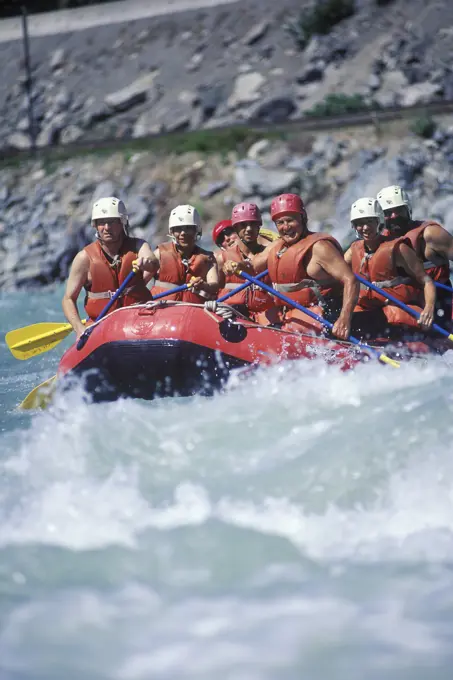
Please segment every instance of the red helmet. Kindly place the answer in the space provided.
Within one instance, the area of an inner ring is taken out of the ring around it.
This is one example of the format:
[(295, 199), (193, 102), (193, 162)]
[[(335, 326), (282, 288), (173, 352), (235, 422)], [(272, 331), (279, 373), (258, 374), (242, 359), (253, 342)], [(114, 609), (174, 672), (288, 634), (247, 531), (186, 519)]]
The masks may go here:
[(262, 225), (262, 220), (261, 213), (257, 205), (253, 203), (240, 203), (234, 206), (232, 212), (232, 223), (233, 227), (242, 222), (247, 222), (252, 221), (257, 222)]
[(220, 236), (224, 230), (228, 228), (232, 228), (232, 224), (231, 220), (227, 219), (226, 220), (222, 220), (217, 223), (214, 227), (212, 233), (212, 237), (213, 241), (217, 246), (217, 242)]
[(272, 200), (270, 210), (271, 218), (273, 221), (282, 215), (288, 213), (297, 213), (306, 216), (306, 211), (302, 200), (300, 196), (296, 194), (291, 194), (281, 194)]

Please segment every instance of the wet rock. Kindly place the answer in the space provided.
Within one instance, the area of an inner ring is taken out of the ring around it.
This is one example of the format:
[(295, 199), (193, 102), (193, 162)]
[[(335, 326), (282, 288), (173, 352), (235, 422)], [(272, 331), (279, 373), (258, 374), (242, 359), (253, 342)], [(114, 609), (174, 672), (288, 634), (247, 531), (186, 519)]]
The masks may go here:
[(158, 72), (154, 71), (142, 76), (134, 81), (126, 87), (111, 93), (104, 98), (105, 105), (117, 112), (125, 111), (138, 104), (146, 101), (148, 94), (152, 87)]
[(242, 104), (246, 104), (258, 100), (260, 89), (265, 83), (265, 77), (261, 74), (257, 72), (252, 72), (238, 75), (235, 81), (232, 92), (228, 100), (228, 108), (233, 109)]
[(201, 85), (198, 91), (198, 101), (202, 112), (203, 120), (207, 120), (213, 116), (224, 99), (225, 89), (223, 85), (217, 85), (207, 86)]
[(69, 125), (61, 130), (60, 138), (60, 142), (64, 145), (71, 144), (75, 142), (83, 136), (83, 130), (79, 126), (75, 125)]
[(190, 72), (191, 72), (195, 71), (199, 69), (203, 60), (203, 53), (199, 52), (196, 52), (191, 58), (187, 64), (186, 65), (186, 70)]
[(242, 39), (242, 43), (248, 46), (250, 46), (256, 43), (264, 37), (269, 28), (270, 22), (265, 20), (252, 27)]
[(303, 85), (320, 81), (324, 78), (325, 71), (326, 65), (324, 61), (318, 60), (319, 61), (307, 64), (303, 70), (297, 74), (296, 78), (296, 82)]
[(143, 197), (131, 194), (127, 199), (126, 202), (131, 228), (140, 227), (144, 226), (146, 224), (151, 213), (151, 208)]
[(435, 95), (439, 94), (442, 90), (442, 86), (428, 81), (407, 86), (401, 95), (401, 104), (404, 106), (413, 106), (417, 104), (431, 101)]
[(21, 132), (15, 132), (10, 135), (7, 139), (7, 145), (14, 149), (22, 150), (26, 150), (31, 148), (31, 139), (29, 135)]
[(61, 69), (64, 65), (67, 57), (66, 52), (63, 48), (58, 48), (52, 53), (50, 61), (50, 65), (51, 69), (55, 71)]
[(237, 163), (235, 171), (235, 185), (242, 195), (248, 197), (256, 194), (262, 197), (270, 197), (283, 192), (291, 190), (297, 191), (300, 186), (299, 173), (291, 171), (266, 169), (262, 167), (254, 161), (248, 160), (244, 160)]
[(407, 154), (402, 157), (397, 158), (398, 176), (398, 184), (400, 184), (408, 189), (410, 189), (415, 181), (421, 174), (425, 166), (428, 162), (428, 158), (427, 153), (420, 148), (410, 150)]
[(109, 180), (104, 180), (97, 185), (94, 191), (90, 202), (93, 203), (102, 197), (117, 196), (115, 184)]
[(203, 199), (211, 198), (213, 196), (223, 191), (230, 186), (228, 181), (218, 181), (209, 184), (207, 188), (200, 192), (200, 198)]
[(261, 154), (265, 153), (269, 148), (271, 144), (270, 140), (266, 139), (262, 139), (257, 141), (248, 149), (247, 153), (247, 157), (252, 160), (256, 161), (260, 158)]
[(253, 112), (250, 117), (251, 120), (263, 123), (274, 124), (285, 122), (297, 109), (295, 102), (291, 97), (285, 96), (276, 96), (268, 99), (259, 104)]

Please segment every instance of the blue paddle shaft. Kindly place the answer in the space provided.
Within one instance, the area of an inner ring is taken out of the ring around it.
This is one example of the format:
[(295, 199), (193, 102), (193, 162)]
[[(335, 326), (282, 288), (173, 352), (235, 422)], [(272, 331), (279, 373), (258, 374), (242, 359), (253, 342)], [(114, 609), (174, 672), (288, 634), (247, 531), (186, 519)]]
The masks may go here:
[[(247, 282), (230, 291), (230, 292), (217, 299), (217, 303), (221, 303), (225, 301), (236, 294), (249, 287), (252, 284), (249, 282)], [(261, 279), (269, 273), (267, 269), (262, 272), (255, 277), (257, 279)]]
[[(183, 292), (188, 289), (188, 285), (186, 284), (182, 284), (184, 285), (181, 285), (163, 292), (156, 295), (152, 296), (152, 300), (155, 301), (166, 296), (179, 293), (179, 292)], [(158, 287), (160, 282), (156, 282), (156, 287)]]
[[(333, 329), (333, 324), (319, 315), (307, 308), (306, 308), (295, 301), (259, 280), (249, 275), (245, 272), (241, 272), (240, 275), (250, 282), (260, 286), (264, 290), (283, 301), (308, 315), (330, 329)], [(350, 335), (348, 339), (351, 343), (359, 346), (369, 353), (370, 353), (380, 359), (382, 355), (378, 351), (351, 335)]]
[[(415, 318), (418, 319), (420, 318), (420, 313), (410, 307), (403, 302), (399, 300), (394, 296), (386, 291), (378, 287), (371, 282), (359, 275), (355, 274), (356, 278), (362, 283), (379, 294), (383, 297), (393, 302), (402, 309), (408, 313)], [(438, 325), (433, 322), (432, 328), (445, 337), (450, 338), (450, 333)]]
[[(131, 280), (135, 275), (136, 271), (132, 270), (126, 278), (101, 312), (98, 316), (95, 321), (96, 322), (102, 319), (108, 312), (116, 301), (126, 288)], [(94, 325), (86, 329), (79, 339), (76, 346), (78, 351), (82, 349), (86, 343), (90, 335), (94, 328)]]
[(439, 288), (447, 291), (453, 294), (453, 288), (451, 287), (436, 281), (433, 281), (434, 285)]

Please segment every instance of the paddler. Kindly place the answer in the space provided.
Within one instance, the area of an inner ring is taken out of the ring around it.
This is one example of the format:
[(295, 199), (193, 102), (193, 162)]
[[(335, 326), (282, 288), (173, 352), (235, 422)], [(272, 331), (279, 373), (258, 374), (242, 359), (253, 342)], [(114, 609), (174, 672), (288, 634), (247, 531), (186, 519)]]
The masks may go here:
[(117, 308), (151, 300), (151, 296), (145, 284), (143, 272), (150, 278), (156, 273), (159, 264), (150, 246), (145, 240), (131, 237), (128, 233), (129, 220), (124, 202), (116, 197), (105, 197), (95, 201), (92, 210), (91, 223), (95, 231), (96, 240), (77, 254), (72, 263), (62, 303), (63, 311), (68, 321), (72, 326), (78, 339), (85, 329), (78, 312), (77, 301), (82, 288), (86, 290), (85, 301), (85, 310), (90, 320), (95, 320), (99, 315), (113, 295), (134, 267), (139, 270), (130, 285), (112, 307), (112, 311)]
[[(231, 268), (227, 263), (231, 262), (248, 264), (250, 273), (256, 274), (252, 262), (252, 257), (265, 250), (265, 246), (260, 241), (260, 230), (262, 223), (261, 213), (256, 203), (242, 202), (234, 206), (232, 210), (231, 223), (237, 235), (237, 239), (228, 247), (224, 249), (217, 255), (219, 266), (219, 282), (220, 286), (219, 298), (244, 283), (244, 279), (238, 274), (232, 273)], [(251, 285), (229, 299), (228, 304), (235, 307), (244, 314), (266, 325), (277, 322), (279, 316), (271, 314), (269, 318), (261, 313), (276, 307), (273, 298), (257, 286)], [(269, 278), (265, 277), (264, 282), (270, 284)], [(265, 243), (269, 244), (269, 240), (263, 239)]]
[(219, 286), (217, 263), (212, 251), (202, 249), (196, 242), (202, 237), (201, 219), (197, 209), (191, 205), (178, 205), (171, 212), (169, 218), (169, 234), (171, 241), (158, 246), (155, 252), (158, 262), (158, 270), (152, 290), (153, 295), (170, 290), (186, 283), (190, 286), (190, 290), (170, 296), (166, 299), (199, 304), (216, 298)]
[(360, 275), (394, 296), (420, 313), (420, 317), (418, 321), (406, 312), (363, 284), (354, 316), (354, 332), (363, 336), (389, 335), (390, 331), (396, 327), (401, 331), (413, 328), (428, 330), (433, 323), (436, 294), (436, 290), (431, 278), (426, 274), (421, 261), (417, 256), (408, 237), (403, 237), (390, 241), (386, 240), (383, 231), (385, 222), (383, 210), (378, 200), (371, 197), (363, 197), (352, 203), (350, 215), (351, 225), (356, 232), (358, 240), (354, 241), (344, 255), (346, 261), (351, 267), (353, 272)]
[[(311, 232), (308, 228), (308, 219), (304, 204), (299, 194), (280, 194), (272, 200), (270, 212), (280, 238), (252, 258), (253, 271), (260, 272), (268, 268), (273, 288), (282, 293), (325, 318), (333, 323), (333, 334), (344, 341), (349, 337), (352, 313), (359, 294), (359, 285), (351, 270), (344, 260), (341, 247), (337, 240), (328, 234)], [(298, 310), (275, 299), (282, 311), (283, 327), (290, 330), (321, 332), (323, 326)], [(225, 265), (231, 273), (242, 267), (247, 272), (246, 263), (231, 262)]]
[[(216, 223), (212, 232), (212, 239), (214, 244), (221, 250), (232, 246), (239, 238), (232, 224), (231, 219), (225, 219)], [(216, 252), (216, 258), (219, 264), (219, 257), (220, 253)]]
[[(412, 220), (412, 205), (408, 194), (400, 185), (392, 185), (379, 190), (377, 198), (384, 212), (385, 224), (384, 234), (390, 240), (404, 235), (408, 237), (416, 254), (423, 263), (425, 271), (433, 280), (451, 286), (449, 261), (453, 261), (453, 236), (437, 222), (431, 219), (419, 220)], [(449, 327), (452, 319), (452, 295), (447, 291), (437, 288), (435, 321), (440, 325)]]

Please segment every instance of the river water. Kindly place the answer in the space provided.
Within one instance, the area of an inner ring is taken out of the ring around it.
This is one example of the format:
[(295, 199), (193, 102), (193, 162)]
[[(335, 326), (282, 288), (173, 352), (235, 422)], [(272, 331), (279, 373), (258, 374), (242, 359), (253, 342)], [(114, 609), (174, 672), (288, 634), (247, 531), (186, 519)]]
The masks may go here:
[(61, 286), (42, 292), (5, 294), (0, 299), (0, 516), (0, 680), (176, 680), (295, 680), (321, 678), (325, 680), (450, 680), (453, 662), (453, 361), (448, 354), (422, 364), (410, 363), (397, 370), (371, 362), (345, 374), (316, 360), (263, 369), (212, 398), (170, 399), (153, 402), (125, 401), (90, 406), (78, 389), (60, 396), (51, 409), (41, 413), (18, 412), (15, 407), (31, 388), (55, 373), (59, 357), (69, 340), (50, 352), (25, 362), (14, 360), (3, 341), (5, 331), (35, 322), (61, 320)]

